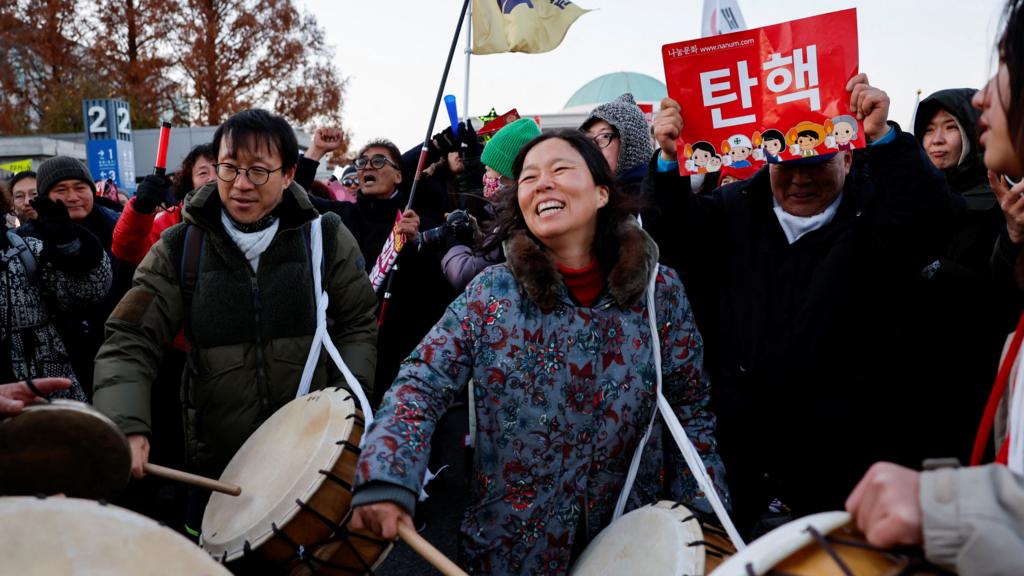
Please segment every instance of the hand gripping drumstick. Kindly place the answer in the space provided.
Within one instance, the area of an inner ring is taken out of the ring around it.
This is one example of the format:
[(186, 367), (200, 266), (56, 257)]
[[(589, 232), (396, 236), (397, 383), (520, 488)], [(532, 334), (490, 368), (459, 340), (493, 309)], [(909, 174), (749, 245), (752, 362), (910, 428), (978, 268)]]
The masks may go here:
[(468, 574), (461, 569), (452, 561), (416, 532), (416, 530), (403, 523), (398, 522), (398, 534), (405, 542), (433, 566), (446, 576), (468, 576)]
[(205, 477), (158, 465), (146, 462), (143, 466), (145, 473), (207, 489), (233, 496), (240, 496), (242, 489), (240, 486), (215, 480)]

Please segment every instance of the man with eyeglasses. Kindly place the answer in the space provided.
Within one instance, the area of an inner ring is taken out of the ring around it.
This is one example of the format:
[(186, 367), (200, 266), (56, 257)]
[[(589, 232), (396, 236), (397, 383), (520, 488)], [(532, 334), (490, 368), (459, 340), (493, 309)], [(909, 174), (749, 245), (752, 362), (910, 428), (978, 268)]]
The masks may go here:
[[(140, 478), (149, 456), (150, 390), (165, 351), (182, 323), (191, 348), (184, 377), (185, 436), (190, 469), (217, 478), (239, 447), (276, 410), (295, 397), (308, 356), (319, 352), (310, 390), (348, 385), (327, 355), (311, 347), (317, 324), (310, 245), (316, 212), (305, 191), (293, 182), (299, 152), (294, 131), (285, 119), (259, 109), (237, 113), (218, 128), (212, 141), (217, 179), (192, 193), (184, 214), (184, 222), (166, 231), (139, 266), (132, 286), (106, 324), (108, 337), (97, 357), (95, 405), (111, 417), (128, 437), (132, 452), (132, 475)], [(356, 241), (334, 214), (324, 214), (320, 221), (323, 241), (323, 287), (329, 295), (328, 332), (344, 361), (366, 392), (372, 391), (376, 344), (375, 300)], [(203, 507), (199, 495), (187, 525), (196, 529)]]
[(30, 202), (37, 197), (37, 182), (36, 173), (31, 171), (23, 171), (15, 174), (10, 183), (12, 193), (15, 215), (21, 223), (26, 223), (37, 218), (37, 214)]

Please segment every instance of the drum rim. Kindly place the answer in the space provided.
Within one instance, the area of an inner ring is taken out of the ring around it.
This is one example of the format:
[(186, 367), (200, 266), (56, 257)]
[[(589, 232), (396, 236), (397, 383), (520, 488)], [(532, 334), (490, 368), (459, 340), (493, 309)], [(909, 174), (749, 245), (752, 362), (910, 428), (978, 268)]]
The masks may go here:
[[(306, 503), (318, 492), (325, 479), (320, 469), (331, 470), (347, 449), (336, 442), (350, 438), (355, 425), (355, 420), (362, 417), (354, 398), (348, 390), (338, 387), (316, 391), (293, 400), (286, 404), (260, 426), (262, 428), (287, 406), (299, 400), (307, 400), (319, 396), (326, 396), (330, 402), (329, 410), (333, 411), (349, 404), (355, 417), (329, 418), (323, 437), (333, 439), (322, 444), (309, 461), (320, 463), (320, 465), (309, 465), (297, 475), (287, 491), (250, 527), (230, 538), (220, 538), (210, 542), (208, 535), (205, 509), (199, 545), (208, 553), (216, 559), (226, 563), (235, 560), (246, 554), (246, 542), (252, 551), (275, 536), (272, 524), (276, 524), (279, 530), (284, 530), (289, 522), (298, 514), (301, 508), (294, 500), (299, 499)], [(229, 505), (234, 497), (213, 493), (207, 506), (207, 511), (213, 502), (221, 500)], [(229, 463), (225, 473), (245, 446), (245, 442)], [(294, 487), (305, 486), (299, 494), (295, 492)], [(243, 497), (246, 490), (243, 483)], [(258, 432), (259, 428), (249, 438)]]
[[(684, 504), (669, 500), (661, 500), (656, 503), (644, 505), (625, 514), (601, 530), (588, 545), (570, 569), (569, 576), (585, 576), (580, 570), (588, 569), (586, 563), (592, 561), (593, 552), (587, 554), (592, 550), (591, 546), (600, 546), (602, 542), (602, 537), (611, 538), (617, 536), (607, 532), (616, 522), (642, 511), (650, 512), (655, 510), (657, 514), (674, 516), (678, 521), (693, 516), (693, 512)], [(682, 571), (674, 571), (670, 573), (693, 574), (703, 574), (705, 570), (705, 556), (693, 552), (692, 558), (695, 565), (691, 567), (683, 567)], [(682, 523), (686, 532), (696, 535), (696, 541), (703, 540), (703, 529), (698, 521)], [(681, 563), (685, 560), (680, 558), (677, 564)], [(695, 549), (687, 547), (686, 550), (692, 551)]]
[[(28, 508), (46, 508), (63, 515), (73, 512), (81, 512), (90, 514), (92, 518), (118, 518), (131, 523), (134, 532), (144, 528), (149, 531), (145, 536), (149, 538), (158, 533), (168, 541), (161, 546), (168, 548), (175, 542), (172, 552), (176, 554), (187, 554), (191, 556), (196, 567), (203, 569), (205, 574), (230, 576), (230, 572), (209, 556), (199, 547), (180, 534), (150, 518), (127, 509), (95, 500), (59, 497), (12, 496), (0, 498), (0, 517), (9, 518), (20, 510)], [(100, 538), (106, 538), (105, 532)], [(32, 557), (38, 560), (38, 554)], [(33, 538), (26, 533), (26, 538)]]
[(777, 527), (763, 535), (729, 558), (716, 569), (715, 576), (746, 576), (751, 573), (747, 570), (748, 563), (752, 566), (754, 573), (761, 576), (797, 551), (814, 541), (814, 537), (805, 530), (809, 526), (814, 527), (820, 534), (827, 534), (851, 522), (850, 513), (843, 511), (832, 511), (813, 514), (796, 519)]

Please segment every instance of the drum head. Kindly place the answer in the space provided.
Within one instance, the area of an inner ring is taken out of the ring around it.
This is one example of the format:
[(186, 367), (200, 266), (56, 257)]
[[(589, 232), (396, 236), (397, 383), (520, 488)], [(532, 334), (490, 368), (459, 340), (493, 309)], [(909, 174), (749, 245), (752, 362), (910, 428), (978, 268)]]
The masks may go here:
[(632, 574), (676, 576), (683, 574), (704, 574), (705, 562), (703, 548), (689, 545), (703, 540), (700, 523), (685, 506), (669, 501), (662, 501), (654, 505), (648, 505), (625, 514), (604, 529), (588, 546), (572, 568), (570, 574), (579, 576), (621, 574)]
[(124, 509), (87, 500), (60, 498), (11, 497), (0, 499), (0, 552), (4, 573), (25, 576), (64, 574), (129, 575), (186, 574), (193, 575), (226, 576), (230, 573), (184, 537), (148, 518)]
[(129, 481), (131, 462), (130, 449), (126, 438), (111, 420), (87, 404), (68, 400), (55, 400), (51, 403), (30, 406), (17, 416), (0, 421), (0, 495), (64, 494), (71, 497), (95, 499), (110, 499), (120, 493)]
[(714, 572), (715, 576), (761, 576), (766, 574), (780, 563), (814, 541), (812, 534), (807, 529), (811, 526), (821, 534), (828, 534), (850, 522), (851, 518), (847, 512), (826, 512), (811, 515), (794, 520), (776, 528), (750, 544), (727, 560)]
[(273, 536), (272, 523), (281, 528), (300, 510), (296, 500), (308, 501), (325, 479), (319, 470), (330, 470), (345, 448), (341, 443), (350, 437), (357, 412), (353, 397), (345, 390), (333, 389), (314, 392), (290, 402), (277, 411), (252, 434), (231, 460), (220, 480), (242, 486), (242, 493), (237, 498), (214, 492), (207, 505), (202, 524), (201, 545), (216, 558), (230, 561), (243, 556), (246, 544), (254, 549)]

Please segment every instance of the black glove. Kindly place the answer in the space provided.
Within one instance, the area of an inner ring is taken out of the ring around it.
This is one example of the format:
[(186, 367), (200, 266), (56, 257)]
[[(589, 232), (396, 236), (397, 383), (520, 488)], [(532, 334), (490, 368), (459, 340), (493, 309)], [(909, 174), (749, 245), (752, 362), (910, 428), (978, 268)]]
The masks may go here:
[(435, 135), (431, 139), (438, 153), (443, 156), (449, 154), (447, 153), (458, 151), (460, 147), (459, 143), (455, 137), (450, 126)]
[(36, 223), (45, 247), (53, 248), (63, 254), (71, 254), (78, 251), (80, 234), (78, 229), (72, 222), (67, 209), (63, 202), (51, 200), (47, 197), (39, 196), (30, 202), (31, 206), (35, 209), (38, 215)]
[(153, 174), (145, 177), (138, 185), (133, 206), (136, 211), (143, 214), (152, 214), (159, 205), (167, 203), (171, 186), (171, 182), (164, 176)]
[(460, 145), (464, 160), (475, 160), (480, 158), (483, 150), (483, 145), (479, 140), (471, 121), (467, 119), (464, 123), (459, 122), (459, 137)]
[(456, 210), (448, 214), (445, 224), (443, 226), (445, 247), (446, 251), (457, 245), (473, 246), (476, 237), (477, 229), (477, 225), (473, 218), (464, 210)]

